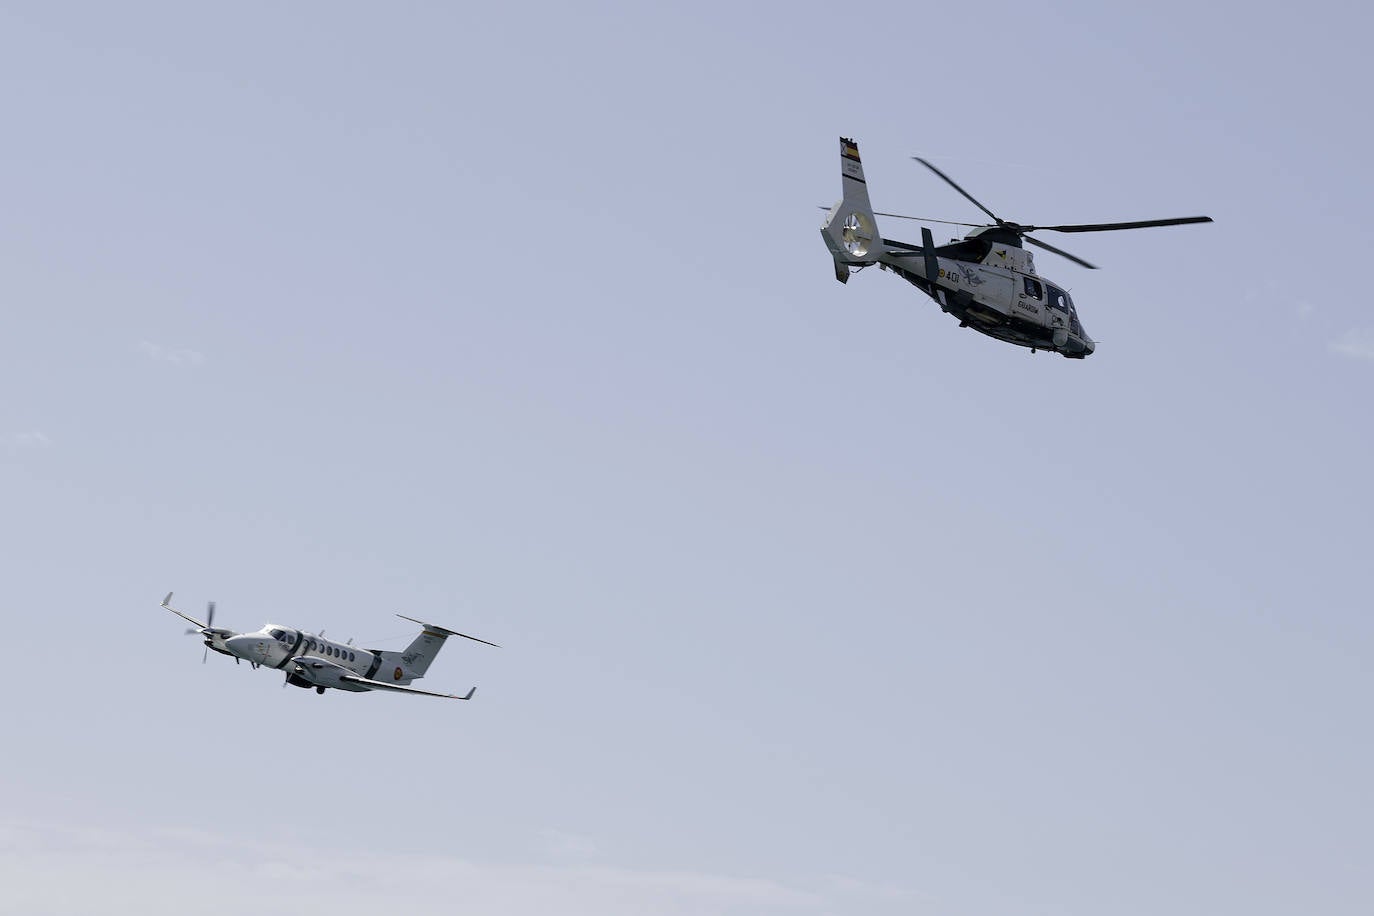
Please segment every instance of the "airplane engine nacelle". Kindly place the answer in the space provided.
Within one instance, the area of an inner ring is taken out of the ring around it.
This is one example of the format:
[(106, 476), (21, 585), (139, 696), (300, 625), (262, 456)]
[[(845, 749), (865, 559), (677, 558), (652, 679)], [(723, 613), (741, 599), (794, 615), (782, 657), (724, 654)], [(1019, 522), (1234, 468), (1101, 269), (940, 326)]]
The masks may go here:
[(333, 687), (340, 687), (343, 683), (341, 679), (343, 675), (353, 673), (348, 670), (327, 661), (313, 657), (299, 657), (291, 662), (291, 670), (294, 675), (314, 686)]

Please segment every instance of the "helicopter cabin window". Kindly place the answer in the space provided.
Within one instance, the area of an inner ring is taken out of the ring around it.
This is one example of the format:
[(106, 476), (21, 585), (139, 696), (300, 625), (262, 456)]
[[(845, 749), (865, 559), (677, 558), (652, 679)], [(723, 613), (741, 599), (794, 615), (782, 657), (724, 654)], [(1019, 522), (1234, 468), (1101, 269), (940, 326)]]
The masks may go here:
[(1024, 295), (1031, 297), (1038, 300), (1043, 299), (1041, 285), (1039, 281), (1030, 277), (1024, 277)]
[(1065, 313), (1069, 311), (1068, 299), (1066, 294), (1061, 290), (1051, 286), (1048, 289), (1050, 307)]

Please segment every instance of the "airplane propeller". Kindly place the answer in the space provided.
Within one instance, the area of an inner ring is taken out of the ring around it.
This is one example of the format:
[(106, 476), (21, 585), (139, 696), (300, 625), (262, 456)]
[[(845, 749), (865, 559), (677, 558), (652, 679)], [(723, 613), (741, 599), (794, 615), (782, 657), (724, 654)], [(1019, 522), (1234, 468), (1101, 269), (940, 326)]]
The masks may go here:
[[(203, 664), (207, 662), (210, 642), (218, 631), (213, 627), (216, 605), (215, 601), (208, 601), (207, 606), (207, 618), (203, 626), (187, 628), (185, 635), (197, 634), (204, 637), (206, 648), (203, 654)], [(170, 592), (162, 605), (179, 614), (181, 614), (168, 606), (172, 595)], [(183, 614), (184, 618), (194, 623), (200, 623), (194, 619)]]
[(213, 623), (215, 611), (215, 602), (211, 601), (207, 603), (207, 620), (204, 627), (197, 627), (189, 628), (185, 631), (187, 635), (194, 633), (198, 633), (208, 636), (213, 629)]
[(200, 631), (206, 638), (206, 647), (203, 653), (202, 663), (205, 664), (208, 659), (209, 640), (213, 638), (214, 629), (213, 624), (215, 612), (215, 602), (210, 600), (207, 604), (207, 616), (206, 627)]

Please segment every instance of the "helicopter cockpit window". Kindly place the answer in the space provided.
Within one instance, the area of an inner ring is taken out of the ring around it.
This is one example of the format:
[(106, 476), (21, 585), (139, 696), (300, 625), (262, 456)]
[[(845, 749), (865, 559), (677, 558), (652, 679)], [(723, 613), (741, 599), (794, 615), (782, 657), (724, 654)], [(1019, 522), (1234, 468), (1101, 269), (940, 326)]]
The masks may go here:
[(1069, 305), (1067, 296), (1063, 291), (1051, 286), (1048, 289), (1050, 307), (1065, 313), (1069, 312)]
[(1038, 300), (1042, 299), (1042, 292), (1041, 285), (1039, 281), (1029, 277), (1024, 277), (1024, 294)]

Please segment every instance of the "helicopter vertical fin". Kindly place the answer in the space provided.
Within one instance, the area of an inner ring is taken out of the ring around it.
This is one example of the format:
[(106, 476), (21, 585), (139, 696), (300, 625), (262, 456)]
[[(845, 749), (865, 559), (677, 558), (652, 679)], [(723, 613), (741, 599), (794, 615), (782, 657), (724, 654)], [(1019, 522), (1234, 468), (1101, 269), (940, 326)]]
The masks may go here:
[(852, 139), (840, 138), (841, 151), (842, 199), (831, 208), (821, 229), (823, 237), (835, 261), (837, 280), (846, 281), (850, 266), (863, 266), (875, 263), (885, 249), (871, 205), (857, 145)]
[(930, 286), (929, 293), (936, 301), (944, 312), (950, 311), (949, 299), (944, 289), (940, 287), (938, 281), (941, 275), (932, 232), (928, 227), (923, 226), (921, 230), (922, 242), (921, 252), (923, 257), (925, 276)]
[(934, 288), (939, 277), (938, 259), (935, 253), (935, 247), (931, 230), (925, 226), (921, 227), (922, 244), (922, 251), (926, 278)]

